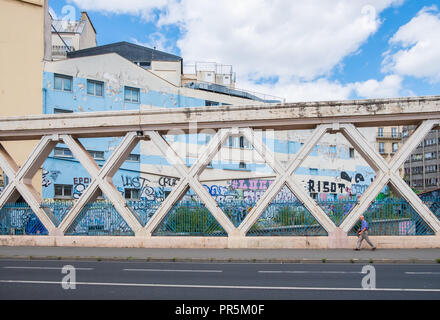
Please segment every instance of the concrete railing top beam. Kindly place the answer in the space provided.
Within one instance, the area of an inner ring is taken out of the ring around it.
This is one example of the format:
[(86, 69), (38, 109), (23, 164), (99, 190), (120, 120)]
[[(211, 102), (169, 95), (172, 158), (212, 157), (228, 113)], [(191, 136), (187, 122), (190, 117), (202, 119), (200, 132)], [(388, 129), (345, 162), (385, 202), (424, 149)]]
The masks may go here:
[(185, 108), (126, 111), (88, 112), (61, 114), (53, 114), (6, 117), (0, 118), (0, 140), (17, 140), (36, 139), (49, 134), (70, 134), (76, 137), (93, 137), (122, 136), (129, 131), (139, 131), (152, 130), (162, 132), (167, 132), (171, 129), (189, 131), (238, 127), (247, 127), (255, 129), (270, 129), (281, 130), (310, 129), (315, 128), (318, 124), (341, 123), (350, 123), (358, 127), (392, 126), (417, 124), (426, 119), (440, 119), (440, 96), (421, 97), (315, 102), (307, 102), (276, 104), (265, 104)]

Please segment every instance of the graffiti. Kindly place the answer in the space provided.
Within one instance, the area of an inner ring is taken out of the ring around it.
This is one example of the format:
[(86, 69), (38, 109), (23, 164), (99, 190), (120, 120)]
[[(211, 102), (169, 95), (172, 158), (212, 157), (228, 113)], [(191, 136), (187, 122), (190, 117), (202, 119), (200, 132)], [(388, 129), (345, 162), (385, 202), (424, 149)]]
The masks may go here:
[[(344, 171), (342, 171), (340, 175), (341, 179), (345, 180), (349, 182), (353, 181), (352, 180), (352, 178)], [(355, 182), (358, 183), (362, 181), (365, 181), (364, 176), (360, 173), (356, 173), (355, 178)]]
[(340, 178), (349, 182), (351, 182), (352, 178), (344, 171), (342, 171), (340, 177), (342, 177)]
[(54, 182), (55, 181), (56, 181), (58, 177), (61, 173), (61, 171), (55, 170), (54, 171), (50, 171), (50, 176)]
[(243, 193), (243, 200), (245, 200), (247, 202), (256, 202), (262, 197), (265, 192), (265, 190), (244, 190)]
[[(122, 182), (123, 188), (131, 188), (139, 190), (139, 196), (141, 199), (145, 199), (149, 201), (163, 201), (167, 195), (168, 195), (169, 191), (165, 190), (163, 186), (155, 188), (151, 186), (151, 181), (146, 178), (137, 176), (133, 177), (121, 175)], [(162, 183), (170, 185), (174, 183), (175, 186), (176, 181), (162, 179)], [(163, 178), (168, 178), (166, 177), (160, 177)], [(173, 177), (169, 179), (174, 179)]]
[(235, 189), (248, 190), (267, 190), (267, 189), (273, 181), (271, 180), (232, 180), (231, 184), (231, 188), (235, 190)]
[(211, 196), (228, 195), (230, 191), (227, 187), (215, 185), (209, 186), (205, 184), (204, 186), (210, 194)]
[(209, 186), (205, 184), (203, 185), (214, 199), (218, 202), (231, 201), (239, 199), (239, 196), (237, 192), (228, 187), (224, 186), (213, 185)]
[(121, 175), (122, 183), (123, 187), (129, 187), (137, 189), (141, 189), (147, 186), (150, 181), (150, 180), (147, 179), (142, 177), (137, 176), (133, 177)]
[(284, 186), (276, 196), (274, 200), (276, 202), (290, 202), (297, 201), (297, 199), (287, 186)]
[(47, 177), (49, 173), (49, 171), (45, 169), (42, 169), (42, 185), (43, 187), (47, 187), (51, 185), (52, 183), (52, 181), (47, 178), (49, 177)]
[(362, 181), (366, 181), (365, 180), (362, 174), (358, 173), (355, 175), (355, 182), (358, 183)]
[(88, 177), (74, 177), (73, 180), (73, 195), (74, 199), (79, 199), (79, 198), (91, 182), (91, 179)]
[(356, 195), (357, 194), (361, 194), (365, 192), (368, 187), (368, 185), (354, 184), (352, 184), (351, 189), (351, 193)]
[(160, 186), (165, 187), (174, 187), (177, 183), (178, 180), (179, 182), (179, 178), (175, 178), (171, 177), (161, 176), (158, 182)]
[(339, 193), (343, 193), (346, 187), (344, 183), (340, 183), (325, 181), (319, 181), (321, 180), (316, 181), (311, 179), (308, 182), (308, 192), (311, 193), (337, 193), (339, 190)]

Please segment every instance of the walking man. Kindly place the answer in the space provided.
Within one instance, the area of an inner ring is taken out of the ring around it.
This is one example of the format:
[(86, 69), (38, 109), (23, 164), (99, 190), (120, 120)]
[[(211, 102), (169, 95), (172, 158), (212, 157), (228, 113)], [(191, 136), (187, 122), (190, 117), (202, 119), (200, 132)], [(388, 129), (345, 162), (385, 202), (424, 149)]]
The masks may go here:
[(361, 227), (359, 231), (358, 232), (358, 239), (357, 246), (355, 250), (360, 250), (360, 247), (363, 240), (367, 240), (366, 241), (372, 248), (372, 250), (375, 250), (376, 248), (373, 244), (369, 239), (368, 235), (368, 231), (369, 227), (368, 224), (363, 215), (360, 216), (361, 223)]

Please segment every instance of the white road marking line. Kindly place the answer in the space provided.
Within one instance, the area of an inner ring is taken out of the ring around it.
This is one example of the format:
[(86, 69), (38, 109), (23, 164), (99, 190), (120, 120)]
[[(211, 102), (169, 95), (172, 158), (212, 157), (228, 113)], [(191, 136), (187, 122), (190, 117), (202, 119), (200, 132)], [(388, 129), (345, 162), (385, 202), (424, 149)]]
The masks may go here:
[[(303, 290), (326, 291), (395, 291), (399, 292), (403, 291), (412, 292), (440, 292), (440, 289), (429, 289), (407, 288), (376, 288), (372, 289), (354, 288), (340, 288), (318, 287), (282, 287), (260, 286), (237, 286), (215, 285), (204, 285), (170, 284), (135, 283), (124, 283), (80, 282), (70, 283), (72, 284), (79, 285), (102, 286), (116, 286), (139, 287), (161, 287), (184, 288), (197, 288), (220, 289), (236, 289), (259, 290)], [(44, 281), (22, 280), (0, 280), (0, 283), (13, 283), (36, 284), (54, 284), (61, 285), (62, 281)]]
[[(60, 270), (63, 268), (61, 267), (39, 267), (21, 266), (5, 266), (2, 268), (7, 269), (33, 269), (50, 270)], [(80, 267), (76, 268), (75, 266), (75, 270), (93, 270), (93, 268), (82, 268)]]
[(418, 275), (416, 274), (429, 275), (435, 275), (440, 274), (440, 272), (405, 272), (405, 274), (411, 274)]
[(297, 274), (314, 273), (333, 274), (361, 274), (361, 272), (341, 271), (292, 271), (286, 270), (288, 271), (268, 270), (260, 270), (262, 271), (258, 271), (258, 273), (292, 273)]
[(184, 272), (203, 273), (217, 273), (224, 272), (221, 270), (198, 270), (172, 269), (123, 269), (123, 271), (128, 271), (143, 272), (141, 271), (150, 272)]

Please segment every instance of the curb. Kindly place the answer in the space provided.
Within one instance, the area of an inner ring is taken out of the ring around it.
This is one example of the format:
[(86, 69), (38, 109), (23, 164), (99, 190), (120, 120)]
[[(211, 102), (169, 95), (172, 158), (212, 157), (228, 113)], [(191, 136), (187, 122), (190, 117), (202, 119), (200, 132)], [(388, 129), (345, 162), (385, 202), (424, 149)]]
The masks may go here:
[(219, 258), (165, 258), (147, 257), (143, 258), (135, 257), (108, 257), (86, 256), (32, 256), (10, 255), (0, 255), (0, 259), (12, 259), (35, 260), (48, 260), (99, 261), (109, 261), (154, 262), (176, 262), (213, 263), (277, 263), (316, 264), (326, 263), (357, 264), (361, 263), (364, 264), (420, 264), (440, 264), (439, 259), (425, 260), (427, 259), (344, 259), (308, 259), (304, 258), (286, 259), (247, 259), (227, 258), (229, 259)]

